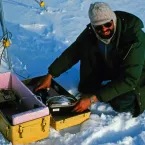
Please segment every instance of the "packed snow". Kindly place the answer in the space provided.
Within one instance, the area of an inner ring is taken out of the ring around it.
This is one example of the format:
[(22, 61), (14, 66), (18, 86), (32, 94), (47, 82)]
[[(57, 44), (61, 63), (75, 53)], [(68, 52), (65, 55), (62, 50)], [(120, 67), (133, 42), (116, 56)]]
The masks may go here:
[[(12, 34), (10, 47), (9, 47), (13, 71), (21, 80), (46, 74), (48, 70), (48, 67), (53, 61), (57, 57), (73, 42), (89, 22), (88, 11), (90, 4), (97, 0), (44, 0), (45, 4), (45, 9), (40, 7), (36, 0), (2, 0), (3, 3), (4, 15), (6, 27)], [(112, 108), (107, 104), (101, 103), (97, 103), (91, 106), (91, 115), (89, 119), (83, 123), (79, 125), (59, 131), (58, 131), (50, 127), (50, 134), (48, 138), (31, 144), (34, 145), (99, 145), (145, 145), (145, 112), (136, 118), (133, 118), (130, 113), (118, 113), (112, 110)], [(105, 0), (102, 2), (107, 2), (113, 10), (120, 10), (132, 13), (138, 16), (143, 22), (145, 25), (145, 1), (143, 0), (138, 1), (134, 0)], [(79, 80), (79, 63), (56, 79), (59, 83), (71, 93), (75, 95), (77, 94), (77, 87)], [(12, 145), (8, 141), (3, 138), (2, 134), (0, 134), (0, 145)], [(0, 68), (0, 72), (9, 71), (6, 62), (3, 62)]]

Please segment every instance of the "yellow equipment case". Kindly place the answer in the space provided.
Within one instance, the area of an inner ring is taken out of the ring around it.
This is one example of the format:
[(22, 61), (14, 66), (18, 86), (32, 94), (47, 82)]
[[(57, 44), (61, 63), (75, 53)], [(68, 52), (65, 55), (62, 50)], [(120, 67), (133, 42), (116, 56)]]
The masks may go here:
[(40, 140), (48, 137), (49, 133), (50, 116), (47, 116), (33, 120), (23, 123), (17, 125), (13, 125), (9, 123), (9, 122), (6, 118), (4, 114), (3, 116), (0, 112), (0, 130), (3, 135), (8, 141), (12, 142), (13, 145), (22, 144), (26, 144)]
[[(79, 124), (83, 122), (88, 119), (89, 119), (90, 115), (90, 111), (89, 109), (81, 113), (71, 112), (70, 113), (65, 115), (65, 113), (60, 115), (54, 113), (54, 114), (50, 112), (51, 115), (50, 120), (50, 124), (54, 129), (59, 130), (74, 126)], [(60, 85), (53, 79), (52, 80), (51, 87), (49, 91), (50, 96), (54, 96), (63, 95), (69, 97), (76, 98), (72, 95)], [(42, 76), (38, 77), (30, 79), (23, 81), (23, 82), (26, 86), (32, 90), (34, 89), (35, 85), (39, 84), (39, 81), (45, 76)], [(64, 108), (64, 111), (68, 110), (70, 108)], [(50, 111), (50, 108), (49, 109)]]
[(74, 113), (64, 116), (51, 116), (50, 121), (51, 119), (50, 124), (54, 129), (59, 130), (74, 126), (80, 124), (89, 118), (90, 114), (90, 111), (88, 110), (82, 113)]
[[(7, 73), (0, 74), (0, 93), (1, 91), (0, 98), (0, 130), (3, 135), (7, 140), (11, 141), (13, 145), (16, 144), (26, 144), (40, 140), (48, 137), (49, 133), (50, 123), (50, 117), (48, 107), (47, 107), (40, 101), (34, 95), (16, 76), (9, 72)], [(10, 97), (12, 96), (7, 93), (6, 95), (2, 96), (2, 92), (6, 92), (10, 90), (12, 90), (16, 96)]]

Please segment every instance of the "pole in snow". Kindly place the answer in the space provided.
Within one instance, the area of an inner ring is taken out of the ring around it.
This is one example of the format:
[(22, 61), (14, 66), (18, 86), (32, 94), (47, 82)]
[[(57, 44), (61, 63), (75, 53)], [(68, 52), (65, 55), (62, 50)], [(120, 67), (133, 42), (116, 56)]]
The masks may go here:
[(47, 12), (47, 10), (45, 6), (45, 2), (40, 0), (39, 2), (39, 0), (35, 0), (39, 5), (40, 7), (45, 9)]
[(8, 38), (8, 34), (7, 30), (5, 26), (4, 19), (4, 15), (2, 3), (2, 0), (0, 0), (0, 21), (2, 29), (3, 35), (3, 39), (2, 37), (3, 41), (3, 42), (4, 51), (6, 47), (7, 49), (6, 50), (5, 54), (6, 53), (8, 61), (9, 69), (12, 70), (11, 62), (9, 50), (7, 47), (11, 46), (10, 45), (10, 42)]

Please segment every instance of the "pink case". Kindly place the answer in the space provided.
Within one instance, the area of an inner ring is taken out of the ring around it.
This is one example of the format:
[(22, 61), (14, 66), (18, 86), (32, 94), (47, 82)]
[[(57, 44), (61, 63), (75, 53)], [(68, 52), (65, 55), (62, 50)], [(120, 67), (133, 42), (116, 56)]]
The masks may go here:
[[(8, 73), (1, 73), (0, 76), (0, 88), (6, 89), (11, 88), (15, 90), (19, 95), (22, 98), (19, 98), (25, 105), (26, 106), (28, 107), (29, 111), (27, 111), (20, 113), (12, 115), (12, 124), (15, 125), (32, 120), (49, 115), (49, 111), (48, 107), (47, 107), (39, 100), (37, 98), (20, 80), (12, 73), (10, 72), (6, 72)], [(33, 109), (34, 105), (38, 105), (39, 107), (40, 108)]]

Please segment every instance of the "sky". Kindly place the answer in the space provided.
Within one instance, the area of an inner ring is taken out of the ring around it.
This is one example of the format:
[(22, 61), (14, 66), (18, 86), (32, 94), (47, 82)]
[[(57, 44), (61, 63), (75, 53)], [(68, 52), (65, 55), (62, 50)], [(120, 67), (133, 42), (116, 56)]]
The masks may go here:
[[(89, 22), (88, 11), (90, 4), (98, 0), (44, 0), (45, 4), (45, 9), (41, 8), (36, 0), (2, 0), (5, 24), (7, 29), (12, 35), (11, 40), (11, 44), (9, 48), (12, 70), (21, 80), (38, 76), (45, 75), (48, 71), (48, 66), (72, 43), (73, 43)], [(98, 102), (90, 107), (91, 115), (88, 120), (81, 124), (70, 128), (59, 131), (57, 131), (50, 127), (50, 133), (49, 137), (41, 141), (30, 144), (37, 145), (45, 144), (54, 145), (145, 145), (145, 112), (134, 119), (129, 113), (117, 113), (107, 104)], [(145, 1), (143, 0), (138, 1), (134, 0), (99, 0), (102, 2), (107, 2), (113, 10), (126, 11), (138, 16), (143, 22), (145, 25)], [(54, 79), (58, 82), (71, 93), (75, 95), (77, 94), (77, 87), (79, 80), (79, 63), (73, 67), (58, 78)], [(6, 62), (2, 61), (0, 68), (0, 73), (9, 71)], [(11, 144), (6, 141), (0, 133), (0, 144), (7, 145)], [(2, 32), (0, 31), (1, 37), (3, 36)]]

